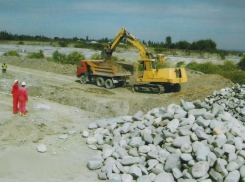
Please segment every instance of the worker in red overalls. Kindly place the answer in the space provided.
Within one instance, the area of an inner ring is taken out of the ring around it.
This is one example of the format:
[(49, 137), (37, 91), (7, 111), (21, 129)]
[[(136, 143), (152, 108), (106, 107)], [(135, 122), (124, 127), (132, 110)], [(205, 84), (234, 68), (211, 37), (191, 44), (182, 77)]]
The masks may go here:
[(19, 111), (20, 116), (26, 116), (26, 102), (28, 102), (28, 95), (27, 91), (25, 87), (26, 83), (24, 82), (22, 82), (22, 88), (21, 86), (18, 90), (18, 95), (19, 107), (20, 113)]
[(16, 114), (18, 113), (18, 82), (19, 84), (18, 80), (15, 80), (13, 85), (12, 88), (11, 92), (13, 97), (13, 113)]

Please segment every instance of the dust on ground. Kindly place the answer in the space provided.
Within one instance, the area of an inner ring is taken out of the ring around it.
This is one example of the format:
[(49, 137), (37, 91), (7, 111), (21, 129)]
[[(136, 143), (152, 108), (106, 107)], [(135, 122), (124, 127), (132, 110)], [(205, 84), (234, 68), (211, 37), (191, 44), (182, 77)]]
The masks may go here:
[[(71, 65), (60, 65), (42, 60), (29, 60), (24, 58), (0, 57), (0, 63), (6, 62), (8, 66), (7, 74), (0, 74), (0, 113), (1, 117), (0, 126), (0, 181), (10, 181), (8, 182), (27, 181), (49, 182), (56, 181), (98, 181), (96, 172), (90, 171), (86, 168), (86, 163), (93, 152), (85, 144), (86, 140), (81, 136), (81, 132), (87, 129), (88, 122), (100, 118), (106, 118), (123, 115), (132, 115), (139, 110), (146, 112), (155, 107), (165, 107), (172, 103), (180, 104), (180, 99), (191, 101), (197, 99), (203, 99), (214, 91), (223, 88), (235, 85), (228, 80), (218, 75), (204, 75), (187, 69), (188, 82), (182, 85), (182, 90), (178, 93), (154, 94), (134, 93), (128, 88), (117, 88), (109, 90), (91, 84), (81, 85), (75, 75), (76, 67)], [(15, 79), (26, 82), (30, 98), (27, 105), (28, 117), (22, 117), (12, 114), (12, 97), (10, 94), (11, 87)], [(47, 147), (47, 153), (38, 153), (35, 148), (40, 144), (45, 144)], [(65, 134), (70, 131), (76, 131), (76, 134), (69, 136), (67, 140), (58, 139), (60, 135)], [(135, 81), (135, 77), (131, 77), (132, 81)]]

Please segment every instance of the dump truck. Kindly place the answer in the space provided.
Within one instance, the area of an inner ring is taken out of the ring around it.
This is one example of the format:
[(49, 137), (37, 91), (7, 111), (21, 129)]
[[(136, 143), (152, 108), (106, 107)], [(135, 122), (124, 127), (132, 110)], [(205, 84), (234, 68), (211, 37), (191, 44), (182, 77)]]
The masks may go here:
[(110, 61), (98, 60), (81, 60), (83, 61), (79, 61), (79, 63), (77, 67), (77, 73), (76, 71), (77, 76), (82, 84), (85, 84), (89, 82), (91, 83), (95, 83), (97, 86), (101, 87), (105, 87), (108, 89), (110, 89), (121, 86), (126, 86), (129, 82), (129, 76), (131, 76), (132, 75), (134, 70), (133, 65), (123, 63), (119, 62)]

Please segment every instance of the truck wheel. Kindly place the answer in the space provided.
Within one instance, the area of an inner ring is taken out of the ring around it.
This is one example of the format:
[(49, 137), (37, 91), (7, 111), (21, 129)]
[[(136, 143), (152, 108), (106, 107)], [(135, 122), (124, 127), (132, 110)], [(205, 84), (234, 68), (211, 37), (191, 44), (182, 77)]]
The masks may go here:
[(83, 74), (80, 78), (80, 82), (83, 84), (86, 84), (87, 83), (86, 79), (84, 75)]
[(105, 85), (105, 81), (103, 77), (98, 77), (96, 80), (96, 85), (100, 87), (103, 87)]
[(115, 87), (114, 83), (113, 83), (112, 79), (107, 79), (105, 82), (105, 86), (107, 89), (111, 89)]

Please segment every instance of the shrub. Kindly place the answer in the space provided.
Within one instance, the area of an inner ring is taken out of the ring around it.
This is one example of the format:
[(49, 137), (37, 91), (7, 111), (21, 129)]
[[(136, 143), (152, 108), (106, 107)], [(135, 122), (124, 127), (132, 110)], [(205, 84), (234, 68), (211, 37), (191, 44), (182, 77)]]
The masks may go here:
[(77, 64), (78, 62), (78, 61), (86, 59), (84, 58), (86, 57), (82, 54), (78, 52), (74, 51), (72, 52), (68, 55), (67, 55), (65, 64)]
[(162, 48), (154, 48), (154, 50), (157, 54), (160, 53), (161, 53), (165, 50)]
[(91, 60), (101, 60), (102, 59), (100, 54), (96, 53), (92, 55)]
[(101, 44), (92, 44), (92, 49), (96, 50), (100, 50), (104, 49), (104, 46)]
[(29, 53), (27, 56), (27, 58), (38, 59), (44, 59), (45, 57), (42, 50), (38, 51), (40, 52), (34, 53)]
[(177, 68), (182, 67), (186, 66), (185, 65), (185, 62), (183, 61), (181, 61), (177, 63), (176, 66)]
[(24, 45), (24, 42), (23, 41), (19, 41), (18, 45), (19, 44), (20, 45)]
[(85, 44), (80, 43), (79, 44), (75, 44), (74, 48), (75, 47), (76, 48), (85, 48), (87, 47), (83, 45)]
[(68, 42), (62, 41), (60, 41), (59, 44), (61, 47), (67, 47), (68, 46)]
[(122, 58), (123, 59), (118, 60), (121, 62), (125, 62), (126, 60)]
[(240, 63), (239, 61), (238, 65), (242, 70), (245, 70), (245, 56), (244, 54), (242, 58), (241, 56)]
[(171, 62), (167, 62), (163, 63), (163, 68), (174, 68), (176, 66)]
[(115, 61), (119, 61), (118, 57), (114, 56), (111, 56), (111, 60), (117, 62)]
[(218, 74), (230, 80), (234, 83), (245, 84), (245, 72), (240, 70), (232, 71), (228, 71), (222, 70), (217, 73)]
[(5, 56), (15, 56), (20, 57), (19, 53), (16, 51), (9, 51), (3, 54)]
[(224, 52), (219, 52), (219, 56), (220, 55), (222, 60), (226, 59), (225, 58), (225, 56)]
[(56, 50), (52, 55), (52, 61), (59, 63), (65, 63), (66, 59), (66, 55), (58, 52), (58, 50)]
[(104, 45), (100, 44), (101, 43), (93, 44), (87, 44), (80, 42), (82, 43), (75, 44), (75, 46), (73, 47), (78, 48), (87, 48), (95, 50), (103, 50), (104, 49)]
[(192, 62), (188, 64), (187, 63), (186, 68), (191, 69), (202, 72), (206, 74), (214, 74), (220, 69), (218, 65), (216, 65), (211, 62), (203, 63), (199, 64), (195, 62)]
[(245, 82), (245, 72), (244, 72), (241, 70), (239, 68), (234, 62), (230, 61), (225, 61), (223, 65), (216, 65), (210, 62), (208, 63), (203, 63), (199, 64), (195, 62), (189, 63), (186, 67), (193, 70), (200, 71), (207, 74), (217, 74), (222, 76), (230, 80), (234, 83), (244, 84)]
[(221, 69), (225, 71), (234, 71), (238, 70), (238, 68), (236, 64), (234, 62), (230, 61), (225, 61), (223, 65), (221, 65)]
[(164, 68), (164, 64), (167, 62), (163, 63), (158, 61), (155, 62), (156, 69), (160, 69)]
[(157, 69), (169, 68), (173, 68), (176, 67), (172, 64), (174, 63), (168, 62), (168, 61), (163, 63), (159, 61), (155, 61), (156, 70)]

